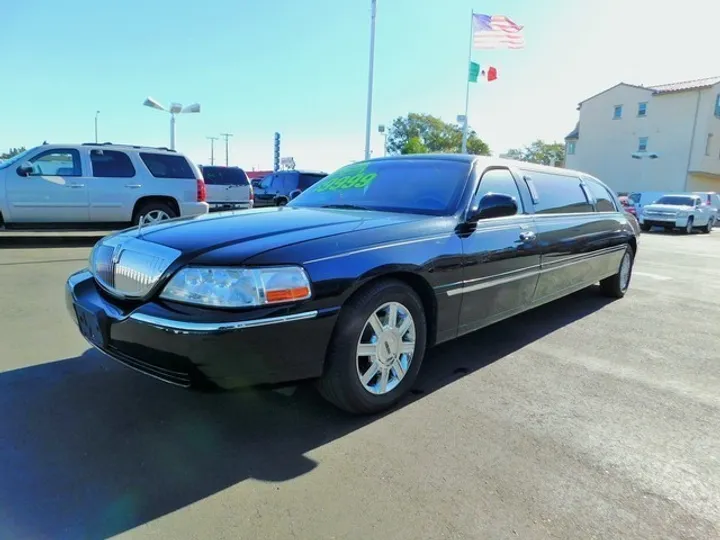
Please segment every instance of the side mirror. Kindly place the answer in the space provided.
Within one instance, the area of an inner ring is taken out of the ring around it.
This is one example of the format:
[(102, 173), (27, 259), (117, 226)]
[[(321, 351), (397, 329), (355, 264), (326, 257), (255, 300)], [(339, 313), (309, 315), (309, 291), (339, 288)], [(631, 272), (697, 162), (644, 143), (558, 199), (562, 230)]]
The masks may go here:
[(290, 200), (294, 200), (296, 198), (301, 194), (301, 190), (297, 189), (297, 190), (292, 191), (289, 196), (290, 196)]
[(25, 177), (29, 175), (34, 171), (32, 163), (28, 162), (24, 162), (24, 163), (20, 165), (17, 169), (17, 174), (20, 176)]
[(505, 194), (492, 193), (488, 193), (480, 200), (478, 206), (471, 211), (468, 217), (468, 222), (476, 222), (480, 220), (500, 217), (511, 216), (516, 214), (518, 210), (518, 206), (515, 198)]

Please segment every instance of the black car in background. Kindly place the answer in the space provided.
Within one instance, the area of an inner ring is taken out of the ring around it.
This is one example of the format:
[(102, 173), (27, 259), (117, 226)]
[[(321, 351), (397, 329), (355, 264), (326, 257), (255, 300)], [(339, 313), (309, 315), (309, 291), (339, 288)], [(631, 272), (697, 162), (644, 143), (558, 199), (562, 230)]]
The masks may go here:
[(278, 171), (263, 178), (257, 185), (254, 192), (255, 196), (255, 207), (272, 206), (282, 206), (286, 204), (298, 195), (327, 176), (326, 172), (312, 171), (287, 170), (285, 171)]
[[(315, 378), (322, 395), (341, 408), (356, 413), (375, 413), (391, 406), (411, 390), (420, 369), (426, 349), (600, 282), (600, 292), (619, 299), (628, 291), (639, 234), (615, 194), (596, 178), (578, 171), (480, 156), (425, 154), (374, 159), (343, 167), (284, 206), (174, 220), (106, 236), (92, 250), (89, 268), (69, 277), (66, 292), (68, 309), (86, 340), (110, 357), (154, 377), (179, 386), (206, 386), (226, 388)], [(274, 178), (293, 178), (292, 173), (282, 173)]]

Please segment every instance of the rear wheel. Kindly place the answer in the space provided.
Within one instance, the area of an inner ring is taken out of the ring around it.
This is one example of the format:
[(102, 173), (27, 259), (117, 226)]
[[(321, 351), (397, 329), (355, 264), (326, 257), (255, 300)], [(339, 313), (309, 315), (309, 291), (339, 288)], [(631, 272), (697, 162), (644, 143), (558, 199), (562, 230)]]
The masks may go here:
[(142, 205), (135, 213), (133, 220), (133, 225), (139, 225), (141, 221), (143, 225), (149, 225), (177, 217), (177, 214), (173, 208), (166, 203), (160, 202), (150, 202)]
[(276, 205), (279, 206), (285, 206), (288, 202), (288, 200), (284, 197), (280, 197), (276, 199)]
[(624, 297), (629, 287), (634, 261), (634, 251), (631, 245), (627, 245), (619, 266), (618, 273), (603, 280), (600, 283), (601, 292), (606, 296), (614, 298), (620, 298)]
[(416, 379), (424, 356), (426, 343), (426, 319), (422, 304), (416, 293), (408, 286), (396, 280), (382, 280), (355, 295), (342, 309), (327, 354), (325, 371), (318, 383), (319, 392), (329, 401), (341, 409), (356, 414), (370, 414), (379, 412), (392, 406), (408, 392)]

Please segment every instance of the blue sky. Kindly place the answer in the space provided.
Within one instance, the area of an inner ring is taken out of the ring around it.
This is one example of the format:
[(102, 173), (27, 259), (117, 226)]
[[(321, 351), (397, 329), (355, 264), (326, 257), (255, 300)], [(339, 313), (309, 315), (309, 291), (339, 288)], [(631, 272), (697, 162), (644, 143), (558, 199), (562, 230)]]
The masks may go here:
[[(148, 94), (161, 102), (202, 103), (202, 113), (177, 118), (177, 147), (201, 164), (209, 162), (209, 136), (232, 132), (230, 162), (248, 168), (271, 168), (273, 131), (282, 132), (283, 155), (293, 155), (299, 167), (330, 169), (363, 156), (368, 62), (370, 0), (216, 0), (205, 2), (65, 0), (27, 0), (3, 6), (0, 37), (3, 83), (0, 87), (0, 149), (19, 145), (32, 146), (43, 142), (91, 142), (95, 110), (99, 110), (100, 140), (164, 146), (169, 144), (169, 116), (140, 105)], [(621, 81), (638, 84), (654, 84), (719, 75), (715, 37), (720, 5), (704, 0), (685, 0), (682, 13), (645, 0), (563, 1), (542, 2), (513, 0), (476, 2), (465, 0), (378, 0), (373, 124), (386, 123), (409, 112), (430, 113), (450, 121), (463, 112), (470, 11), (506, 15), (525, 27), (527, 47), (521, 51), (475, 51), (474, 61), (498, 67), (499, 79), (491, 84), (471, 85), (470, 124), (497, 154), (539, 138), (560, 140), (575, 126), (577, 102)], [(373, 152), (382, 154), (382, 138), (373, 130)], [(224, 149), (218, 140), (215, 157), (224, 158)]]

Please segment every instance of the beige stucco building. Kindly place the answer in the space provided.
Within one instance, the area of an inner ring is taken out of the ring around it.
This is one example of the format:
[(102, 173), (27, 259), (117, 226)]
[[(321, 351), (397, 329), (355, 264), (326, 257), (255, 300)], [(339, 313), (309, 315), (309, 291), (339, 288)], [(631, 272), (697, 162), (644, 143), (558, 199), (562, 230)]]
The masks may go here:
[(579, 121), (575, 129), (566, 137), (566, 167), (585, 171), (601, 179), (618, 192), (645, 191), (720, 191), (720, 77), (714, 77), (649, 87), (621, 83), (585, 100), (578, 105)]

